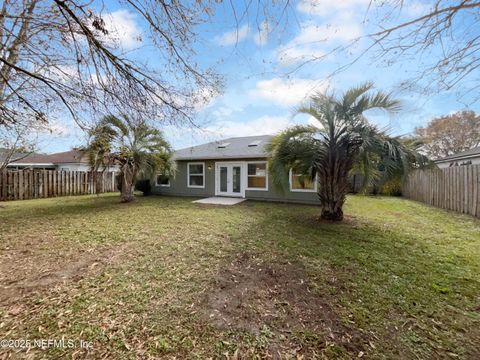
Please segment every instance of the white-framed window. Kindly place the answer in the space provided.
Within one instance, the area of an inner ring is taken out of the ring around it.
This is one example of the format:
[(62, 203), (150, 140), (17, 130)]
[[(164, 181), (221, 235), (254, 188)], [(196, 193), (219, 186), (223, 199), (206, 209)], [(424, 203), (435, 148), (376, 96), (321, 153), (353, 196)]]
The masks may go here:
[(289, 177), (290, 189), (291, 192), (317, 192), (317, 180), (316, 176), (314, 177), (310, 174), (303, 174), (294, 170), (295, 169), (290, 169)]
[(156, 176), (156, 186), (165, 187), (170, 187), (170, 176), (166, 174), (158, 173)]
[(259, 161), (257, 162), (247, 162), (247, 190), (259, 190), (268, 191), (268, 167), (267, 162), (263, 161)]
[(187, 164), (187, 187), (192, 188), (205, 188), (205, 162), (192, 162)]

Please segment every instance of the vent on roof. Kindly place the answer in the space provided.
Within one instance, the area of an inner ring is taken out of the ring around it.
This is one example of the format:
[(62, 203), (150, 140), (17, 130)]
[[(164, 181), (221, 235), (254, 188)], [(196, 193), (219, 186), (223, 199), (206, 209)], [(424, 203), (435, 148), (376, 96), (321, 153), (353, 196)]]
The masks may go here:
[(248, 143), (248, 147), (254, 147), (258, 146), (261, 142), (261, 140), (257, 140), (255, 141), (254, 141), (249, 144)]
[(225, 143), (220, 143), (218, 146), (218, 148), (226, 148), (229, 144), (230, 146), (230, 143), (224, 142)]

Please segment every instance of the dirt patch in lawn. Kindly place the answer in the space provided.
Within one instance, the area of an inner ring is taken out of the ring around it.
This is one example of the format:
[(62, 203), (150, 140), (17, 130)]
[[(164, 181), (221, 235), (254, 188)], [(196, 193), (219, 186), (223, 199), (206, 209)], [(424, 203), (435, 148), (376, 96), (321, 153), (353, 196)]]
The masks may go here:
[(301, 353), (318, 354), (328, 347), (336, 346), (355, 356), (364, 353), (369, 343), (368, 335), (351, 326), (344, 324), (335, 312), (328, 298), (313, 291), (309, 286), (308, 277), (302, 264), (298, 263), (287, 263), (267, 264), (252, 255), (243, 254), (221, 271), (216, 279), (214, 289), (208, 293), (201, 305), (201, 316), (219, 329), (227, 331), (241, 330), (254, 335), (270, 334), (268, 353), (273, 356), (283, 354), (285, 349), (294, 347)]
[(96, 273), (118, 260), (119, 256), (125, 253), (126, 245), (118, 245), (107, 247), (98, 247), (71, 252), (59, 250), (43, 251), (28, 249), (12, 249), (5, 251), (2, 255), (0, 263), (0, 305), (16, 304), (23, 298), (34, 292), (47, 291), (55, 286), (78, 281), (88, 274)]

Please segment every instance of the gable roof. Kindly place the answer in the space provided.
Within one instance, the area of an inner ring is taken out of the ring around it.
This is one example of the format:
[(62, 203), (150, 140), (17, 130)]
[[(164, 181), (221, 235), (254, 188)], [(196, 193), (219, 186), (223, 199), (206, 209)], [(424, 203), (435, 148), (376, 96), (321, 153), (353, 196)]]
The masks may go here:
[(182, 149), (175, 151), (173, 158), (176, 160), (189, 160), (226, 159), (264, 158), (268, 156), (266, 145), (268, 145), (273, 137), (272, 135), (264, 135), (260, 136), (235, 137), (200, 145)]
[(480, 156), (480, 147), (476, 147), (459, 153), (442, 158), (436, 161), (437, 162), (444, 162), (454, 160), (468, 158), (473, 157)]
[(12, 164), (55, 164), (72, 163), (76, 163), (89, 164), (89, 159), (88, 155), (84, 150), (74, 149), (74, 150), (46, 155), (37, 154), (29, 156), (17, 161), (13, 161)]

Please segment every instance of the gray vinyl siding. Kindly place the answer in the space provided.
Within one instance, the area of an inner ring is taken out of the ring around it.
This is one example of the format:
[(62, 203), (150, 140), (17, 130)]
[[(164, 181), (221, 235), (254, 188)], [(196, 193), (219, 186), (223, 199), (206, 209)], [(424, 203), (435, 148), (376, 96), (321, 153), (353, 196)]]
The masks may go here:
[[(160, 195), (181, 196), (204, 197), (215, 196), (215, 163), (218, 161), (243, 161), (247, 162), (252, 161), (266, 161), (266, 159), (260, 159), (231, 159), (207, 160), (177, 161), (177, 167), (175, 177), (170, 180), (170, 187), (163, 187), (154, 185), (153, 192)], [(317, 204), (318, 200), (317, 193), (313, 192), (292, 192), (287, 189), (283, 192), (276, 188), (273, 184), (270, 176), (268, 176), (268, 190), (245, 190), (245, 198), (254, 200), (290, 202), (313, 204)], [(190, 188), (187, 186), (188, 178), (187, 164), (190, 162), (201, 162), (205, 163), (205, 188)]]
[[(165, 195), (180, 196), (186, 196), (201, 197), (214, 196), (215, 192), (215, 161), (211, 160), (207, 160), (203, 161), (199, 160), (193, 161), (177, 161), (177, 169), (174, 177), (170, 179), (170, 187), (158, 186), (154, 185), (154, 193)], [(204, 188), (191, 188), (187, 186), (188, 178), (188, 174), (187, 163), (198, 163), (203, 162), (205, 166)]]

